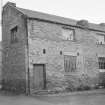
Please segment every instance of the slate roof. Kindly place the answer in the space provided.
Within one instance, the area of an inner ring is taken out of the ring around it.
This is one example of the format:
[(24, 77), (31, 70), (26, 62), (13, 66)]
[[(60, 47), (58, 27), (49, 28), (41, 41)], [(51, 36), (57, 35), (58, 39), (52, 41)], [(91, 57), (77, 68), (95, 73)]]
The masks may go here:
[(21, 12), (30, 18), (35, 18), (43, 20), (50, 21), (57, 23), (67, 24), (76, 25), (76, 21), (75, 20), (62, 17), (49, 14), (35, 11), (30, 10), (26, 9), (20, 8), (17, 7), (17, 10), (21, 11)]
[[(15, 6), (12, 6), (15, 8), (19, 11), (25, 15), (29, 18), (38, 19), (52, 22), (57, 23), (69, 25), (76, 27), (78, 27), (77, 22), (79, 21), (71, 19), (58, 16), (52, 15), (45, 13), (35, 11), (27, 9), (20, 8)], [(102, 25), (99, 24), (89, 23), (88, 24), (88, 29), (99, 31), (101, 31), (105, 32), (105, 25), (100, 24)], [(82, 29), (82, 26), (78, 26), (81, 27)]]

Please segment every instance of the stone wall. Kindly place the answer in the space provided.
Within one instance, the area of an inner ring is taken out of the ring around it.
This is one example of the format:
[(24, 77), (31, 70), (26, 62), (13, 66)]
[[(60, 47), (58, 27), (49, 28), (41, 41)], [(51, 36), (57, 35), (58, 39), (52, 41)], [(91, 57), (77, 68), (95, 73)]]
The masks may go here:
[[(16, 6), (12, 3), (8, 3), (4, 6), (2, 17), (3, 21), (2, 25), (2, 44), (3, 48), (2, 61), (3, 66), (2, 67), (2, 78), (3, 88), (5, 89), (25, 92), (26, 88), (26, 82), (28, 79), (28, 65), (29, 67), (30, 87), (33, 88), (33, 75), (34, 77), (33, 70), (33, 64), (45, 64), (46, 66), (46, 75), (47, 89), (51, 89), (51, 88), (67, 86), (66, 82), (64, 81), (71, 80), (74, 82), (75, 86), (83, 80), (84, 84), (88, 83), (89, 81), (89, 85), (93, 84), (97, 84), (96, 83), (98, 79), (99, 70), (98, 63), (98, 57), (105, 57), (105, 46), (103, 45), (97, 45), (96, 42), (97, 42), (96, 35), (101, 34), (105, 34), (104, 32), (100, 32), (97, 30), (90, 30), (86, 28), (88, 27), (81, 27), (76, 27), (55, 23), (51, 23), (51, 22), (34, 19), (28, 19), (26, 22), (26, 19), (22, 13), (20, 12), (15, 8), (12, 6)], [(64, 67), (64, 55), (68, 55), (77, 56), (76, 67), (76, 71), (71, 73), (71, 72), (67, 73), (65, 72)], [(70, 28), (74, 30), (75, 30), (75, 39), (74, 41), (70, 41), (62, 39), (62, 28)], [(18, 26), (17, 39), (18, 41), (15, 43), (11, 43), (11, 31), (10, 31), (14, 26)], [(27, 35), (26, 31), (28, 32), (28, 44), (27, 41)], [(26, 30), (26, 29), (28, 25), (28, 29)], [(27, 48), (29, 48), (28, 50), (27, 52)], [(27, 55), (28, 53), (29, 51), (29, 55)], [(84, 80), (88, 79), (88, 81)]]
[[(66, 77), (71, 77), (67, 75), (74, 75), (74, 77), (82, 78), (81, 77), (81, 75), (87, 75), (90, 79), (90, 83), (91, 81), (91, 79), (98, 78), (99, 69), (98, 68), (98, 56), (99, 54), (103, 54), (105, 57), (105, 49), (103, 45), (97, 45), (95, 35), (98, 33), (105, 34), (103, 33), (90, 30), (77, 28), (69, 26), (58, 24), (53, 24), (53, 23), (36, 20), (28, 20), (28, 26), (29, 52), (29, 60), (30, 76), (32, 79), (33, 75), (33, 64), (38, 63), (38, 64), (43, 63), (41, 64), (46, 64), (46, 77), (48, 82), (47, 87), (48, 88), (50, 88), (58, 85), (62, 87)], [(77, 56), (77, 68), (76, 72), (72, 73), (65, 73), (64, 66), (64, 55), (66, 54), (73, 55)], [(61, 38), (62, 34), (62, 27), (65, 27), (75, 29), (75, 41), (68, 41), (64, 40)], [(47, 50), (46, 51), (46, 54), (43, 54), (43, 49)], [(60, 51), (62, 51), (62, 55), (60, 55)]]
[(2, 42), (0, 42), (0, 84), (1, 86), (2, 74)]
[[(23, 15), (24, 14), (22, 14), (11, 6), (8, 6), (12, 4), (7, 5), (9, 4), (7, 4), (3, 9), (3, 19), (2, 17), (3, 21), (2, 32), (3, 32), (2, 37), (3, 53), (2, 58), (3, 56), (2, 61), (3, 66), (2, 71), (2, 81), (3, 89), (6, 89), (10, 91), (10, 90), (13, 91), (18, 91), (25, 92), (26, 86), (26, 71), (25, 54), (26, 35), (25, 22)], [(15, 43), (11, 43), (11, 32), (10, 30), (14, 27), (17, 26), (18, 28), (17, 35), (18, 33), (17, 38), (17, 42)]]

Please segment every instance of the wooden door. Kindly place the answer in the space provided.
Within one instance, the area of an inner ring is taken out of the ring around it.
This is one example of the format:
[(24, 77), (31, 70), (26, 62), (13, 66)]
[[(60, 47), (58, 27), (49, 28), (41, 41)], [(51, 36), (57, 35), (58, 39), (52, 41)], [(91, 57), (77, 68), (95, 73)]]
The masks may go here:
[(45, 88), (46, 84), (46, 79), (45, 66), (44, 64), (34, 64), (33, 67), (34, 65), (33, 70), (33, 85), (34, 89), (40, 90)]

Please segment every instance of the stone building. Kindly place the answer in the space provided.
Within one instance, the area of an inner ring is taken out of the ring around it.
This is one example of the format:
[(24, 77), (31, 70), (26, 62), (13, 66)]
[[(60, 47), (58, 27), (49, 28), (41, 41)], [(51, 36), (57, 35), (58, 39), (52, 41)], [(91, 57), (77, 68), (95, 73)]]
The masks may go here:
[(77, 21), (75, 20), (47, 14), (29, 10), (16, 7), (16, 4), (9, 2), (3, 7), (2, 18), (2, 29), (3, 33), (2, 35), (3, 53), (3, 57), (2, 61), (3, 67), (2, 72), (3, 88), (6, 89), (19, 91), (24, 92), (31, 91), (32, 94), (35, 90), (52, 89), (58, 87), (64, 88), (68, 86), (68, 83), (65, 81), (74, 81), (75, 87), (82, 79), (85, 85), (93, 86), (98, 82), (99, 78), (99, 72), (104, 71), (105, 67), (105, 27), (104, 23), (98, 24), (89, 23), (88, 21), (84, 20)]

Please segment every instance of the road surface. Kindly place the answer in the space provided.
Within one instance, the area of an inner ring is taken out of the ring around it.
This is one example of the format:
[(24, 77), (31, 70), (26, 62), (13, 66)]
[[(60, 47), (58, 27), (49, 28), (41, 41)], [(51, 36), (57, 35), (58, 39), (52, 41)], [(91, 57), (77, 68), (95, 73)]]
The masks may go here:
[(79, 95), (75, 95), (59, 96), (33, 96), (35, 97), (31, 96), (17, 95), (4, 95), (0, 94), (0, 105), (105, 105), (105, 94), (91, 94), (89, 95), (85, 94)]

